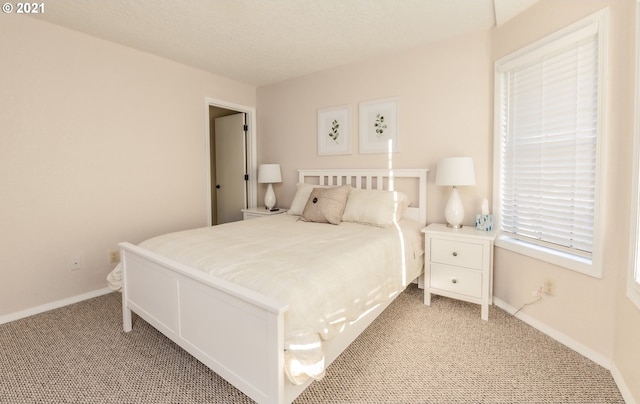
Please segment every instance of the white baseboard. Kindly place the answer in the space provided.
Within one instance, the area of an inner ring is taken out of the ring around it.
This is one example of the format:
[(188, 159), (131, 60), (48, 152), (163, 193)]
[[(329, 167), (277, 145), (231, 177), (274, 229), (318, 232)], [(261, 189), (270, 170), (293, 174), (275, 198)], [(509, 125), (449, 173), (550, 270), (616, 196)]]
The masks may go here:
[(79, 302), (110, 293), (113, 291), (110, 288), (106, 287), (105, 288), (79, 295), (64, 299), (38, 306), (25, 310), (2, 316), (0, 316), (0, 324), (4, 324), (13, 321), (31, 316)]
[[(518, 312), (515, 317), (530, 325), (538, 330), (596, 363), (610, 371), (624, 399), (627, 404), (636, 404), (624, 380), (612, 360), (601, 354), (592, 350), (583, 344), (570, 337), (522, 312)], [(494, 297), (494, 304), (504, 310), (511, 314), (515, 313), (517, 309), (498, 298)]]
[(626, 404), (636, 404), (635, 400), (627, 386), (624, 379), (615, 365), (614, 363), (610, 371), (615, 381)]

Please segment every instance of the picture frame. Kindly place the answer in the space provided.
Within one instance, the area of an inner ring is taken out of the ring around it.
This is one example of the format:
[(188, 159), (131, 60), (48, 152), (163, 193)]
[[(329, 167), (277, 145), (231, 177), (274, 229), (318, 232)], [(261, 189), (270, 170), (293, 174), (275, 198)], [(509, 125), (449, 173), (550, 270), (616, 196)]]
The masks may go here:
[(336, 107), (328, 108), (318, 110), (318, 156), (337, 155), (347, 155), (351, 154), (350, 123), (350, 110), (349, 106), (340, 106)]
[(399, 98), (390, 98), (386, 99), (359, 103), (359, 150), (360, 154), (397, 152), (400, 150), (398, 124)]

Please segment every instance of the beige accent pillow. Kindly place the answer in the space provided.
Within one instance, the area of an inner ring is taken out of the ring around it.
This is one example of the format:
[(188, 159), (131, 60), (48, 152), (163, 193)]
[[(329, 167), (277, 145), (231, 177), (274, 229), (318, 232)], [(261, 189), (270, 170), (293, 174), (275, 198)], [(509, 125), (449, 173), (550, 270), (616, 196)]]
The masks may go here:
[(314, 188), (309, 197), (301, 216), (298, 220), (310, 222), (338, 224), (340, 223), (351, 188), (349, 185), (330, 188)]
[(303, 183), (297, 183), (297, 189), (290, 207), (286, 213), (290, 215), (301, 215), (305, 207), (310, 195), (314, 188), (330, 188), (330, 186), (315, 185), (311, 184)]
[(403, 192), (376, 190), (352, 189), (348, 198), (345, 209), (343, 214), (342, 221), (349, 222), (353, 222), (383, 227), (389, 227), (395, 222), (399, 221), (409, 204), (407, 196)]

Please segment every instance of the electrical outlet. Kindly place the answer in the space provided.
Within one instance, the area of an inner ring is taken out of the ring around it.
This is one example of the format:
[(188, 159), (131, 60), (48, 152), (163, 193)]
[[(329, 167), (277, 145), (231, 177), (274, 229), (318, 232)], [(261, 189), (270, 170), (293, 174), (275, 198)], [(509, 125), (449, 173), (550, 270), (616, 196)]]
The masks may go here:
[(81, 269), (81, 257), (78, 255), (74, 256), (72, 256), (70, 260), (70, 270), (72, 270), (72, 271)]
[(556, 292), (556, 289), (555, 280), (548, 278), (544, 280), (543, 285), (543, 289), (544, 293), (551, 296), (555, 296)]
[(108, 257), (109, 263), (119, 263), (120, 261), (120, 254), (119, 250), (111, 250), (110, 252), (109, 250)]

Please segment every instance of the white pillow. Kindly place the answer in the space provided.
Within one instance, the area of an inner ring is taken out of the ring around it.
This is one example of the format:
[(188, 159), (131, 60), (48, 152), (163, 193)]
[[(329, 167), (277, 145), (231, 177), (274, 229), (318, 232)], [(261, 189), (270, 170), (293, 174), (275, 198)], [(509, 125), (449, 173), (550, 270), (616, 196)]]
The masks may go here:
[(314, 188), (327, 188), (330, 186), (325, 186), (309, 184), (305, 183), (298, 183), (296, 193), (290, 207), (286, 213), (290, 215), (302, 215), (302, 214), (310, 195)]
[(409, 203), (407, 196), (403, 192), (392, 191), (352, 189), (349, 195), (343, 215), (342, 221), (349, 222), (353, 222), (383, 227), (389, 227), (395, 222), (400, 220)]

